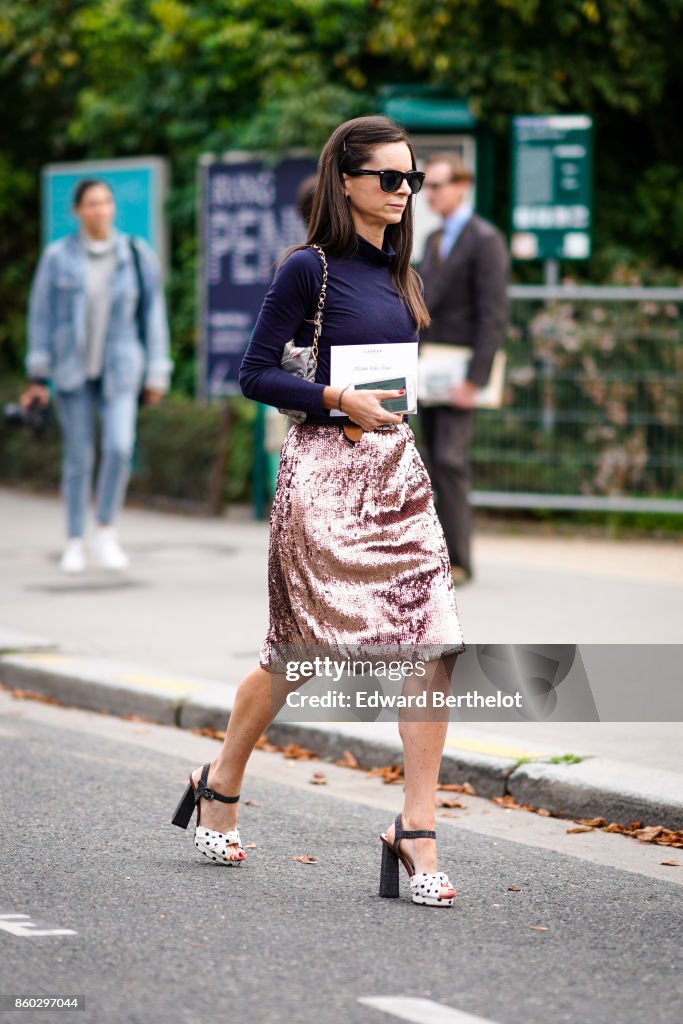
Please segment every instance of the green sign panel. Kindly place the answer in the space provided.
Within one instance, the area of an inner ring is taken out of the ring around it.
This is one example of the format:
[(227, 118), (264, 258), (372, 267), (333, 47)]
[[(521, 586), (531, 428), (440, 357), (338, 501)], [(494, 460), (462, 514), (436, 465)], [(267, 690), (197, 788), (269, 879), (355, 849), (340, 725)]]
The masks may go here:
[(521, 116), (513, 119), (511, 242), (512, 257), (519, 260), (555, 259), (570, 260), (588, 259), (591, 255), (592, 209), (592, 119), (586, 115), (550, 115), (546, 116)]

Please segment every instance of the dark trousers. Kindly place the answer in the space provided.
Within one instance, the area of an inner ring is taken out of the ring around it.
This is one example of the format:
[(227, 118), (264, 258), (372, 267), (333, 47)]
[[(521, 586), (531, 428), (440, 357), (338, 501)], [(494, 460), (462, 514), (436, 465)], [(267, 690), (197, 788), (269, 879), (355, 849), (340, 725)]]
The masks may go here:
[(423, 457), (430, 476), (435, 494), (435, 507), (443, 529), (451, 563), (472, 572), (470, 541), (472, 525), (472, 511), (469, 501), (469, 494), (471, 483), (471, 470), (468, 457), (468, 446), (472, 435), (476, 410), (442, 406), (420, 408), (420, 421), (423, 444)]

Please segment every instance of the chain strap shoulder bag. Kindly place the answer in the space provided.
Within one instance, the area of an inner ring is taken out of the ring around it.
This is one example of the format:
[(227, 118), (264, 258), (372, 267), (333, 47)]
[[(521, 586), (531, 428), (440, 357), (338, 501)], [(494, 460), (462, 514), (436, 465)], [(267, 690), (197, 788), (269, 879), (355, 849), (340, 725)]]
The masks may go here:
[[(311, 346), (297, 346), (293, 339), (285, 344), (281, 358), (280, 367), (287, 372), (306, 380), (314, 381), (317, 367), (318, 351), (318, 344), (322, 331), (323, 317), (328, 277), (328, 269), (325, 254), (322, 248), (318, 244), (313, 244), (309, 247), (314, 249), (320, 257), (323, 267), (322, 285), (318, 298), (316, 311), (313, 319), (314, 329), (313, 340)], [(279, 412), (288, 417), (295, 423), (303, 423), (307, 416), (306, 412), (299, 410), (289, 410), (280, 408)]]

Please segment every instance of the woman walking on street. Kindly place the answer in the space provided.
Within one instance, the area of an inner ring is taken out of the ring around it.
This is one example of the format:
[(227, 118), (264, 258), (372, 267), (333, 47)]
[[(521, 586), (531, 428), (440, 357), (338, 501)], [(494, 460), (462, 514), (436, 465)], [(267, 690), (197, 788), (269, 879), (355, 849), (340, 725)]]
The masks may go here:
[[(464, 649), (444, 536), (435, 512), (430, 484), (407, 420), (381, 405), (383, 399), (399, 397), (399, 390), (357, 390), (329, 385), (332, 346), (417, 343), (419, 328), (429, 322), (418, 278), (409, 265), (412, 245), (412, 196), (423, 182), (405, 131), (387, 117), (371, 116), (350, 120), (335, 130), (322, 152), (306, 244), (287, 254), (265, 299), (240, 371), (241, 388), (246, 396), (277, 407), (306, 412), (305, 422), (292, 425), (284, 442), (272, 511), (268, 570), (269, 625), (258, 663), (240, 683), (221, 751), (211, 763), (194, 770), (172, 822), (185, 828), (196, 805), (195, 848), (214, 861), (234, 865), (245, 859), (237, 826), (237, 805), (248, 757), (291, 689), (279, 668), (282, 645), (296, 644), (325, 653), (407, 649), (432, 652), (422, 685), (447, 691), (456, 657)], [(444, 872), (438, 872), (434, 826), (436, 789), (448, 718), (431, 713), (424, 722), (407, 715), (398, 719), (404, 754), (405, 792), (402, 814), (382, 834), (381, 896), (399, 896), (399, 860), (409, 873), (413, 902), (450, 907), (457, 893)], [(325, 312), (314, 382), (286, 373), (279, 364), (286, 342), (310, 346), (321, 298)], [(333, 408), (345, 415), (330, 418)]]
[(36, 399), (45, 406), (49, 401), (49, 380), (54, 381), (56, 407), (64, 442), (61, 488), (66, 510), (67, 541), (60, 563), (64, 572), (81, 572), (86, 568), (85, 522), (94, 458), (94, 411), (98, 408), (101, 422), (101, 456), (96, 493), (96, 526), (91, 548), (99, 563), (107, 569), (123, 569), (130, 563), (118, 540), (114, 523), (125, 498), (135, 437), (139, 393), (144, 383), (143, 401), (154, 405), (168, 389), (173, 362), (169, 359), (169, 335), (163, 290), (157, 258), (147, 243), (114, 230), (115, 203), (110, 187), (101, 180), (85, 179), (75, 187), (74, 209), (81, 230), (49, 245), (41, 257), (32, 287), (29, 308), (26, 368), (31, 383), (20, 398), (25, 409)]

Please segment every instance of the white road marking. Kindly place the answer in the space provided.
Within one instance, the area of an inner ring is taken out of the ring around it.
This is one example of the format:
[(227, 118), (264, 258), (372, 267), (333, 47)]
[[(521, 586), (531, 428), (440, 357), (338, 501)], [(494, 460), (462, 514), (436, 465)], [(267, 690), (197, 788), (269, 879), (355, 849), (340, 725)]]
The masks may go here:
[(414, 1024), (493, 1024), (491, 1020), (439, 1004), (431, 1000), (423, 998), (397, 997), (360, 997), (359, 1002)]
[(14, 935), (21, 937), (28, 937), (62, 935), (74, 935), (78, 932), (68, 929), (41, 929), (25, 914), (0, 914), (0, 929), (4, 930)]

